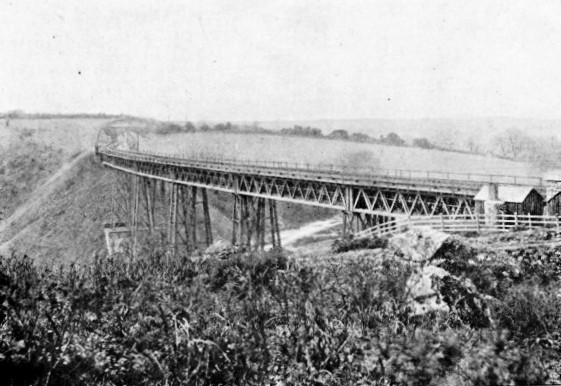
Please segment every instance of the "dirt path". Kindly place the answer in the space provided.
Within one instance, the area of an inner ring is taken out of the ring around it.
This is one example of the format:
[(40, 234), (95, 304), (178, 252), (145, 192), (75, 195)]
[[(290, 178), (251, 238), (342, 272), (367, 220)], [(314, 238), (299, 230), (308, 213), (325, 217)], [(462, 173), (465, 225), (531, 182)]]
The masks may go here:
[(286, 230), (281, 232), (281, 240), (283, 247), (289, 248), (298, 241), (305, 238), (309, 237), (340, 225), (341, 223), (341, 216), (336, 216), (326, 220), (315, 221), (307, 224), (299, 228), (295, 229)]

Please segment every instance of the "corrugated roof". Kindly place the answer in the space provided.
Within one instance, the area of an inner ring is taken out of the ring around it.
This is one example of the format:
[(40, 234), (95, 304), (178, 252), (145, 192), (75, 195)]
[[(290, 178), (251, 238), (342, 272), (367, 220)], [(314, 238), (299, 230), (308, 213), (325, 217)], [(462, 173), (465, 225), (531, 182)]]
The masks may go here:
[[(522, 203), (527, 197), (534, 188), (530, 186), (506, 185), (498, 185), (498, 201), (517, 203)], [(484, 185), (474, 198), (474, 200), (483, 201), (489, 200), (489, 185)]]

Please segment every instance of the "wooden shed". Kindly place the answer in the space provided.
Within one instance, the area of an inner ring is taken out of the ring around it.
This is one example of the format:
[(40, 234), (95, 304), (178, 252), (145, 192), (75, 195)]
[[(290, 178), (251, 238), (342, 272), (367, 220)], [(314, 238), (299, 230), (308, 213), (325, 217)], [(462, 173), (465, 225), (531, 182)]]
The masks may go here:
[(547, 197), (547, 203), (546, 205), (547, 209), (547, 213), (550, 215), (560, 215), (561, 213), (561, 192), (557, 192), (557, 193), (550, 197)]
[(543, 177), (545, 182), (546, 188), (546, 203), (547, 213), (550, 215), (557, 215), (561, 214), (561, 171), (557, 170), (553, 170), (546, 173)]
[(476, 210), (477, 213), (483, 214), (485, 202), (496, 202), (501, 204), (498, 207), (500, 211), (505, 214), (520, 214), (543, 215), (544, 209), (544, 199), (540, 193), (530, 186), (506, 185), (492, 185), (483, 186), (474, 198)]

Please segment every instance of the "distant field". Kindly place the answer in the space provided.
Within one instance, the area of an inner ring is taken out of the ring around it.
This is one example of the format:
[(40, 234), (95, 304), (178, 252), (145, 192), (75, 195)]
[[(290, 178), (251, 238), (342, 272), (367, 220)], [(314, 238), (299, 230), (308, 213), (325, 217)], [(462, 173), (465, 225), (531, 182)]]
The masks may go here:
[[(352, 160), (361, 167), (377, 166), (386, 169), (445, 171), (464, 173), (502, 174), (524, 177), (541, 176), (541, 172), (531, 165), (492, 157), (404, 147), (394, 147), (375, 144), (365, 144), (341, 141), (253, 134), (249, 135), (216, 133), (195, 133), (191, 134), (176, 134), (165, 137), (151, 136), (140, 139), (140, 148), (157, 152), (178, 153), (186, 156), (199, 154), (247, 160), (274, 161), (308, 164), (344, 164)], [(364, 158), (369, 162), (359, 162)]]
[[(377, 167), (386, 169), (445, 171), (465, 173), (503, 174), (525, 177), (542, 175), (536, 168), (527, 164), (490, 157), (415, 148), (402, 148), (381, 145), (319, 139), (251, 134), (252, 135), (217, 133), (193, 133), (189, 134), (174, 134), (164, 137), (152, 135), (140, 139), (141, 149), (149, 149), (153, 151), (191, 155), (203, 154), (214, 156), (247, 160), (274, 161), (307, 164), (323, 164), (350, 165), (360, 167)], [(70, 154), (80, 151), (93, 149), (99, 129), (112, 119), (12, 119), (7, 127), (5, 120), (0, 119), (0, 144), (5, 145), (16, 139), (27, 129), (32, 133), (34, 140), (63, 148)]]
[(64, 148), (70, 154), (80, 151), (93, 149), (95, 143), (99, 128), (112, 119), (79, 119), (74, 118), (70, 119), (11, 119), (7, 127), (5, 119), (0, 119), (0, 144), (7, 144), (16, 139), (27, 129), (31, 131), (34, 140), (60, 148)]

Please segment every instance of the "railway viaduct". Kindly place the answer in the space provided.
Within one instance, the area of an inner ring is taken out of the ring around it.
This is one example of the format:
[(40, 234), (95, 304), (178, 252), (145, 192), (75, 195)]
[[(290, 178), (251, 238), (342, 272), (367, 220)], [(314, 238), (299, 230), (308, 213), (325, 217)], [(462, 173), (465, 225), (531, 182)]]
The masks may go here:
[(438, 172), (386, 170), (362, 170), (352, 173), (330, 165), (319, 166), (273, 162), (241, 161), (211, 158), (190, 158), (130, 150), (122, 150), (109, 146), (95, 149), (97, 156), (103, 165), (123, 174), (122, 183), (116, 190), (114, 207), (120, 214), (117, 221), (128, 229), (135, 245), (139, 232), (153, 232), (155, 228), (166, 231), (166, 243), (174, 252), (182, 245), (189, 250), (213, 243), (207, 189), (231, 193), (234, 201), (232, 217), (232, 244), (247, 249), (262, 249), (267, 243), (273, 246), (281, 246), (276, 202), (284, 201), (333, 209), (342, 212), (344, 232), (356, 232), (396, 217), (417, 215), (430, 216), (443, 214), (449, 216), (473, 216), (475, 205), (473, 198), (483, 185), (490, 183), (502, 183), (537, 186), (541, 190), (541, 180), (507, 176), (479, 175)]

